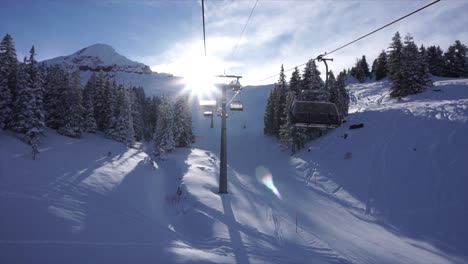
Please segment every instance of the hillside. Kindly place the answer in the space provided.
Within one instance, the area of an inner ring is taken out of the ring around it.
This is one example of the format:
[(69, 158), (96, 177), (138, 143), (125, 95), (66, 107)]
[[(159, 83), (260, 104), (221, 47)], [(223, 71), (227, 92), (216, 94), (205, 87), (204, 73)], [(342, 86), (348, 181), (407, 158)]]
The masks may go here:
[[(193, 121), (197, 142), (192, 148), (180, 149), (151, 165), (145, 144), (131, 150), (101, 136), (87, 134), (80, 140), (65, 138), (49, 130), (37, 161), (31, 161), (28, 147), (9, 134), (2, 132), (0, 142), (0, 207), (3, 212), (0, 225), (0, 262), (97, 263), (107, 262), (174, 263), (467, 263), (467, 242), (468, 198), (464, 188), (466, 184), (468, 145), (468, 79), (437, 79), (434, 87), (423, 93), (399, 100), (387, 97), (389, 85), (387, 81), (349, 85), (353, 106), (346, 124), (309, 143), (303, 151), (293, 156), (274, 139), (263, 135), (263, 115), (266, 97), (272, 86), (245, 87), (241, 95), (245, 112), (230, 112), (228, 120), (228, 164), (229, 194), (220, 196), (217, 192), (219, 157), (219, 118), (214, 129), (209, 128), (209, 120), (193, 107)], [(373, 215), (365, 215), (365, 205), (370, 192), (373, 203)], [(363, 122), (364, 128), (349, 131), (348, 124)]]

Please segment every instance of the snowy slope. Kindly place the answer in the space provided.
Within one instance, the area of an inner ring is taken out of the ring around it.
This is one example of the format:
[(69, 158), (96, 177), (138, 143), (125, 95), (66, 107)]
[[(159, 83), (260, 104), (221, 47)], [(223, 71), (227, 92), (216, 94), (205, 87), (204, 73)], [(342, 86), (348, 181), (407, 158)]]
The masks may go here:
[(127, 85), (142, 86), (148, 95), (169, 94), (177, 93), (183, 86), (180, 78), (174, 77), (170, 74), (152, 72), (149, 66), (138, 62), (132, 61), (116, 52), (114, 48), (106, 44), (95, 44), (84, 48), (70, 55), (58, 57), (43, 61), (47, 65), (51, 65), (58, 64), (63, 66), (71, 72), (73, 71), (80, 70), (82, 83), (85, 84), (93, 72), (97, 72), (101, 71), (107, 74), (118, 82)]
[(66, 138), (51, 130), (46, 130), (46, 137), (37, 160), (32, 161), (29, 147), (8, 133), (0, 132), (0, 225), (0, 263), (105, 263), (116, 262), (125, 263), (167, 258), (166, 248), (174, 235), (167, 227), (167, 219), (163, 213), (165, 204), (165, 173), (157, 167), (153, 168), (147, 155), (140, 149), (128, 149), (121, 144), (98, 135), (84, 134), (83, 139)]
[[(354, 103), (348, 123), (365, 122), (366, 128), (351, 132), (347, 126), (340, 127), (324, 137), (309, 144), (310, 149), (292, 157), (271, 139), (263, 136), (263, 112), (269, 87), (244, 89), (243, 98), (246, 110), (242, 113), (230, 113), (228, 124), (229, 195), (217, 196), (219, 138), (219, 119), (215, 129), (209, 129), (209, 120), (200, 116), (195, 122), (199, 149), (192, 150), (184, 163), (187, 168), (182, 181), (187, 194), (180, 209), (182, 215), (176, 228), (186, 235), (189, 241), (178, 251), (182, 259), (188, 255), (201, 261), (237, 263), (318, 263), (323, 262), (346, 263), (451, 263), (466, 262), (466, 229), (467, 211), (466, 181), (467, 133), (467, 111), (468, 87), (467, 80), (436, 81), (436, 88), (442, 92), (428, 91), (399, 102), (388, 98), (388, 83), (357, 84), (350, 87)], [(428, 197), (433, 196), (434, 190), (428, 180), (438, 177), (442, 183), (441, 192), (445, 194), (438, 211)], [(369, 216), (364, 213), (368, 182), (373, 177), (374, 184), (372, 190), (375, 205), (374, 216)], [(295, 232), (295, 217), (297, 213), (299, 224), (298, 233)], [(404, 217), (392, 217), (407, 211), (412, 212)], [(386, 193), (388, 201), (386, 205), (380, 198)], [(198, 229), (185, 228), (195, 222)], [(377, 179), (379, 174), (394, 178)], [(424, 152), (415, 159), (414, 152)], [(347, 139), (340, 137), (345, 133), (349, 134)], [(407, 188), (400, 179), (407, 180)], [(394, 228), (391, 223), (401, 224)], [(402, 210), (394, 209), (399, 204)], [(349, 151), (352, 158), (346, 158)], [(381, 190), (389, 187), (387, 193)], [(270, 175), (273, 181), (267, 182)]]
[[(37, 161), (31, 161), (28, 147), (6, 132), (0, 133), (0, 211), (4, 212), (0, 218), (0, 263), (14, 263), (258, 263), (468, 263), (466, 242), (467, 196), (463, 189), (466, 185), (468, 80), (438, 80), (433, 90), (398, 101), (388, 98), (388, 82), (382, 82), (350, 85), (353, 103), (348, 123), (309, 144), (305, 150), (293, 156), (274, 139), (263, 136), (263, 115), (266, 97), (272, 86), (246, 87), (241, 95), (245, 112), (230, 112), (228, 120), (228, 160), (229, 194), (218, 196), (219, 140), (219, 117), (215, 121), (215, 128), (209, 128), (209, 119), (194, 111), (193, 122), (198, 142), (192, 148), (180, 149), (158, 161), (154, 168), (145, 151), (145, 146), (130, 149), (100, 136), (87, 134), (80, 140), (63, 137), (49, 130)], [(370, 188), (373, 199), (373, 215), (365, 215), (364, 208)], [(364, 121), (365, 127), (359, 130), (349, 130), (347, 124)], [(440, 193), (439, 203), (434, 206), (434, 193)], [(179, 185), (182, 192), (177, 194)]]

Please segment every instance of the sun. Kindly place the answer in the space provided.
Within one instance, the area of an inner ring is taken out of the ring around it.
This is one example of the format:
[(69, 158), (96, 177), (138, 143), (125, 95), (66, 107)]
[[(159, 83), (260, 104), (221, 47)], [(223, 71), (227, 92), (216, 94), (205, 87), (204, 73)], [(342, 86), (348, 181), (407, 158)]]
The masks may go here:
[(217, 89), (215, 85), (216, 81), (215, 75), (222, 71), (222, 68), (218, 66), (221, 64), (220, 61), (215, 58), (211, 57), (207, 57), (200, 55), (193, 55), (188, 57), (181, 60), (184, 62), (181, 64), (182, 72), (183, 82), (185, 86), (184, 91), (190, 94), (191, 96), (195, 96), (199, 98), (208, 98), (217, 93)]

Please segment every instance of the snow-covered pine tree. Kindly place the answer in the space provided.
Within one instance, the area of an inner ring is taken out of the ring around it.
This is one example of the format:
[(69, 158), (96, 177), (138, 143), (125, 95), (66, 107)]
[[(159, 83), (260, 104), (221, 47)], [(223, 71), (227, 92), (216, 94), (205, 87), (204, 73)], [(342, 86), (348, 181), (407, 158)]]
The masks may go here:
[(403, 81), (402, 51), (403, 46), (399, 32), (396, 32), (394, 36), (390, 45), (387, 60), (388, 58), (388, 71), (389, 77), (392, 82), (391, 91), (391, 96), (396, 97), (403, 96), (405, 87)]
[(11, 35), (6, 34), (0, 43), (0, 112), (0, 127), (4, 128), (8, 128), (11, 121), (13, 109), (13, 104), (16, 100), (17, 73), (18, 71), (18, 61), (15, 46)]
[(133, 122), (133, 126), (135, 133), (135, 140), (138, 141), (142, 141), (144, 137), (145, 123), (144, 124), (143, 113), (143, 109), (145, 101), (145, 97), (144, 90), (140, 87), (141, 88), (132, 87), (129, 91), (131, 105)]
[(117, 101), (118, 94), (119, 94), (117, 86), (115, 79), (111, 81), (108, 77), (105, 82), (105, 89), (103, 113), (103, 128), (106, 135), (111, 138), (114, 138), (113, 134), (115, 133), (115, 126), (116, 120), (120, 113), (118, 112)]
[(346, 89), (346, 71), (342, 71), (338, 76), (336, 80), (335, 85), (338, 95), (337, 100), (336, 98), (337, 107), (341, 117), (344, 118), (344, 116), (348, 115), (349, 101), (349, 95)]
[[(37, 64), (34, 57), (35, 53), (34, 48), (31, 49), (29, 59), (25, 58), (24, 63), (19, 65), (17, 84), (17, 96), (14, 104), (13, 115), (12, 130), (18, 133), (24, 134), (28, 137), (26, 139), (33, 148), (33, 154), (35, 155), (34, 151), (39, 143), (39, 137), (43, 132), (44, 123), (43, 121), (41, 88), (37, 87), (41, 85), (37, 75)], [(36, 93), (38, 93), (37, 100), (36, 102)]]
[(410, 34), (405, 36), (404, 43), (402, 50), (402, 72), (403, 86), (400, 90), (398, 96), (405, 96), (411, 94), (415, 94), (423, 91), (426, 87), (426, 86), (431, 84), (428, 67), (424, 59), (421, 55), (416, 44), (414, 43), (413, 39)]
[(156, 127), (158, 118), (160, 101), (161, 101), (159, 97), (153, 96), (145, 99), (144, 113), (143, 118), (144, 116), (145, 130), (145, 140), (151, 140), (154, 136), (154, 132), (156, 131)]
[(361, 68), (363, 72), (365, 77), (367, 78), (370, 77), (370, 73), (368, 64), (366, 58), (366, 57), (367, 56), (363, 55), (360, 61), (360, 68)]
[(418, 69), (418, 73), (419, 85), (420, 85), (422, 89), (421, 91), (427, 88), (428, 87), (433, 86), (433, 81), (432, 81), (428, 63), (427, 54), (427, 50), (423, 47), (425, 46), (421, 46), (420, 51), (418, 55), (418, 66), (417, 64)]
[(102, 71), (96, 77), (95, 81), (93, 102), (94, 104), (94, 118), (95, 118), (98, 130), (105, 132), (106, 127), (106, 107), (107, 109), (106, 102), (106, 80), (107, 78)]
[(274, 90), (275, 89), (271, 90), (267, 98), (266, 109), (265, 108), (264, 119), (264, 134), (267, 135), (273, 135), (274, 133), (273, 125), (275, 117), (274, 112), (274, 103), (273, 105), (274, 99)]
[[(4, 73), (0, 70), (0, 124), (0, 128), (4, 129), (9, 121), (12, 110), (11, 108), (12, 106), (12, 98), (10, 89), (8, 85), (7, 79)], [(0, 68), (1, 70), (1, 59), (0, 61)]]
[(45, 116), (45, 122), (48, 127), (55, 129), (62, 127), (64, 123), (65, 113), (67, 107), (66, 96), (68, 85), (68, 81), (69, 77), (67, 72), (58, 65), (53, 65), (48, 68), (46, 77), (47, 81), (47, 88), (45, 92), (44, 102)]
[(430, 46), (427, 48), (426, 55), (427, 63), (429, 68), (430, 74), (434, 75), (435, 76), (443, 76), (444, 70), (444, 58), (442, 49), (438, 46)]
[(278, 118), (279, 117), (278, 112), (277, 112), (279, 108), (278, 105), (279, 99), (278, 101), (279, 93), (278, 84), (275, 84), (272, 91), (271, 92), (270, 96), (271, 100), (271, 105), (270, 103), (271, 109), (270, 108), (271, 114), (271, 119), (270, 128), (271, 134), (269, 135), (273, 135), (278, 136), (280, 125)]
[(320, 77), (320, 71), (318, 70), (314, 60), (312, 58), (305, 66), (302, 78), (302, 90), (311, 90), (316, 92), (312, 96), (310, 93), (310, 98), (305, 98), (306, 100), (315, 101), (327, 101), (328, 97), (328, 91), (325, 90), (324, 82)]
[(177, 96), (174, 107), (174, 133), (173, 131), (176, 147), (186, 147), (190, 145), (190, 144), (194, 142), (194, 136), (192, 130), (192, 121), (191, 114), (188, 103), (188, 98), (184, 96)]
[(16, 100), (14, 102), (12, 126), (11, 127), (13, 131), (18, 133), (25, 134), (33, 127), (32, 121), (34, 117), (34, 96), (32, 88), (28, 86), (26, 66), (26, 58), (24, 58), (24, 63), (20, 64), (18, 68), (18, 72)]
[(338, 86), (336, 82), (336, 79), (333, 72), (331, 70), (329, 73), (329, 82), (328, 86), (330, 91), (330, 96), (329, 101), (337, 106), (337, 108), (339, 108), (340, 102), (340, 93), (338, 89)]
[(153, 139), (154, 139), (155, 153), (158, 155), (168, 152), (171, 152), (175, 147), (175, 142), (173, 133), (174, 129), (174, 119), (173, 108), (169, 97), (163, 96), (159, 105), (158, 118), (156, 127)]
[(127, 91), (122, 84), (120, 85), (117, 91), (115, 115), (115, 120), (114, 124), (110, 130), (107, 131), (109, 132), (108, 136), (115, 140), (121, 142), (125, 142), (129, 146), (133, 145), (134, 141), (134, 134), (132, 113), (130, 100), (129, 95)]
[(96, 76), (94, 72), (89, 79), (83, 91), (83, 104), (84, 108), (83, 121), (83, 131), (91, 133), (95, 133), (97, 129), (96, 118), (95, 120), (94, 113), (94, 96), (96, 84)]
[(301, 91), (301, 78), (300, 73), (297, 67), (296, 66), (294, 70), (292, 73), (289, 84), (289, 90), (293, 92), (294, 92), (295, 95), (299, 95)]
[(447, 51), (444, 55), (445, 61), (445, 76), (450, 77), (467, 77), (468, 72), (467, 57), (467, 47), (458, 40), (456, 40), (455, 43), (450, 46)]
[(386, 51), (382, 51), (376, 60), (375, 73), (374, 71), (376, 81), (380, 80), (386, 77), (387, 75), (387, 54), (384, 52)]
[(294, 127), (291, 118), (291, 109), (295, 96), (295, 92), (291, 91), (288, 91), (286, 98), (286, 102), (283, 115), (283, 120), (282, 124), (280, 128), (279, 136), (282, 143), (286, 145), (290, 145), (292, 144), (293, 136), (293, 131)]
[(28, 78), (28, 84), (32, 89), (34, 96), (34, 116), (33, 123), (34, 131), (29, 131), (30, 137), (35, 137), (43, 133), (43, 129), (45, 125), (44, 121), (45, 117), (44, 112), (44, 99), (45, 89), (42, 84), (41, 76), (39, 70), (39, 66), (35, 58), (35, 50), (34, 46), (32, 46), (26, 69)]
[(287, 85), (284, 72), (284, 68), (282, 64), (281, 67), (278, 83), (276, 85), (276, 95), (274, 105), (275, 120), (278, 123), (276, 128), (275, 126), (275, 134), (278, 138), (279, 137), (280, 129), (283, 125), (286, 119), (285, 114), (286, 103), (287, 89)]
[(76, 71), (71, 74), (65, 95), (65, 101), (67, 106), (65, 110), (64, 121), (63, 125), (58, 129), (58, 132), (63, 135), (76, 138), (80, 138), (83, 130), (83, 116), (84, 108), (82, 102), (82, 91), (79, 71)]

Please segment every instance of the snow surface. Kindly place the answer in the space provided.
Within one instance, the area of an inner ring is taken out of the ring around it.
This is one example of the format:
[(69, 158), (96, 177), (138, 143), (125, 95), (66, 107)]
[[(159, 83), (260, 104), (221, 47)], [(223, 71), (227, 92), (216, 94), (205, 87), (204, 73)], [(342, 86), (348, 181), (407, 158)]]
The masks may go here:
[[(0, 263), (103, 263), (108, 262), (131, 263), (467, 263), (467, 184), (468, 130), (467, 121), (468, 79), (445, 80), (440, 79), (429, 91), (397, 101), (388, 97), (388, 81), (351, 85), (352, 109), (347, 123), (312, 142), (301, 152), (293, 156), (273, 138), (263, 136), (263, 115), (266, 97), (272, 86), (246, 87), (241, 94), (245, 112), (230, 112), (228, 120), (228, 194), (219, 196), (218, 191), (220, 118), (215, 119), (215, 128), (209, 128), (210, 121), (194, 108), (194, 126), (198, 142), (192, 148), (180, 149), (153, 163), (145, 152), (150, 146), (141, 145), (132, 150), (98, 135), (85, 134), (82, 140), (65, 138), (49, 130), (37, 161), (31, 160), (30, 148), (6, 132), (0, 133), (0, 211), (4, 212), (0, 218)], [(374, 199), (372, 215), (366, 215), (364, 210), (370, 182)], [(441, 190), (440, 209), (434, 207), (434, 190)], [(348, 130), (348, 124), (364, 122), (364, 129)], [(182, 195), (176, 194), (179, 186)]]

